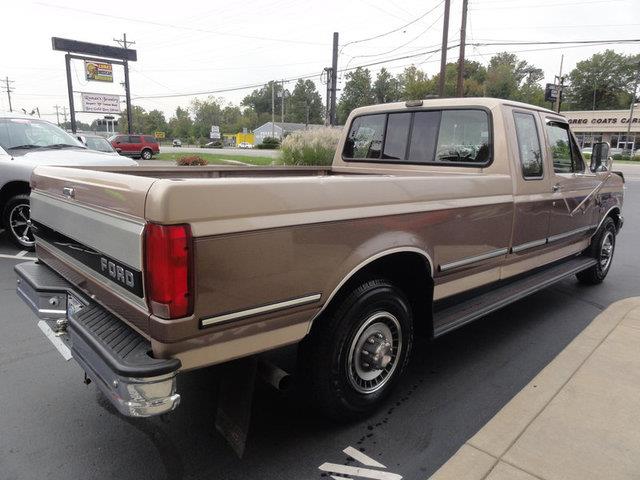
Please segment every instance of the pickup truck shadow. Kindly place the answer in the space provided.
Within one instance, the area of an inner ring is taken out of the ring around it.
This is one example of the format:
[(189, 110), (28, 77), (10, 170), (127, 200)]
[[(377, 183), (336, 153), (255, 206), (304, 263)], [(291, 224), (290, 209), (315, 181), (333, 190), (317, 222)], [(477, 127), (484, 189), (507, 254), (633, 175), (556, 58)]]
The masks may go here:
[[(433, 342), (418, 339), (406, 375), (393, 395), (379, 411), (369, 419), (344, 425), (327, 422), (310, 410), (301, 391), (278, 392), (258, 380), (253, 402), (252, 421), (244, 459), (239, 460), (214, 427), (219, 369), (215, 367), (183, 374), (179, 381), (182, 403), (175, 412), (160, 418), (144, 419), (125, 418), (115, 412), (104, 398), (99, 404), (115, 418), (144, 433), (155, 450), (142, 455), (148, 462), (157, 456), (162, 463), (167, 479), (196, 478), (255, 478), (258, 471), (263, 478), (308, 478), (321, 475), (317, 467), (325, 461), (354, 463), (341, 452), (347, 445), (357, 448), (408, 478), (427, 477), (461, 445), (460, 438), (469, 438), (562, 350), (601, 310), (595, 305), (576, 300), (567, 303), (567, 294), (557, 290), (543, 291)], [(573, 279), (558, 284), (570, 289)]]

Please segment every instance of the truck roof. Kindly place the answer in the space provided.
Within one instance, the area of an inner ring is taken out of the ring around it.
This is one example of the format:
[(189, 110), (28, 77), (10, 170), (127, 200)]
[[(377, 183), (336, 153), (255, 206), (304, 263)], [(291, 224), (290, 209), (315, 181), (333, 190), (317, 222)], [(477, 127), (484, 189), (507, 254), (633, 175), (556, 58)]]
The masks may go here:
[[(516, 106), (524, 108), (531, 109), (556, 115), (560, 115), (555, 112), (546, 108), (538, 106), (510, 100), (488, 97), (465, 97), (461, 98), (434, 98), (405, 102), (398, 102), (367, 106), (354, 109), (353, 113), (357, 114), (381, 112), (406, 108), (417, 107), (457, 107), (470, 106), (483, 107), (491, 109), (504, 105)], [(416, 104), (422, 102), (421, 106)]]

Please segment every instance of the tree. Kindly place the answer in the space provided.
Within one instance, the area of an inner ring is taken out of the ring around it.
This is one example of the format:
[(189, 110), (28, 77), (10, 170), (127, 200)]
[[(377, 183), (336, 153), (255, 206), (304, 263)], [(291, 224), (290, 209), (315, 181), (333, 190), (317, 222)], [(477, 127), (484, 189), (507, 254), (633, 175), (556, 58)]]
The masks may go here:
[(242, 100), (241, 105), (252, 108), (257, 114), (271, 114), (272, 110), (272, 86), (274, 90), (274, 95), (275, 111), (280, 112), (281, 108), (283, 85), (278, 82), (270, 81), (268, 84), (259, 89), (253, 90), (253, 92)]
[[(544, 78), (544, 74), (541, 69), (529, 64), (524, 60), (519, 60), (515, 54), (504, 52), (495, 55), (491, 58), (487, 70), (484, 88), (485, 95), (498, 98), (527, 101), (531, 98), (536, 98), (537, 93), (534, 87)], [(528, 87), (524, 91), (528, 97), (524, 99), (521, 90), (524, 86)]]
[(400, 88), (400, 83), (398, 79), (393, 77), (384, 67), (378, 73), (375, 81), (373, 85), (373, 95), (374, 93), (376, 103), (385, 103), (394, 102), (400, 100), (401, 93)]
[[(134, 105), (132, 107), (132, 132), (135, 133), (149, 133), (144, 131), (146, 118), (147, 114), (144, 108)], [(128, 132), (128, 120), (126, 107), (121, 114), (121, 118), (119, 124), (119, 132)]]
[[(467, 97), (484, 96), (484, 85), (487, 73), (486, 68), (478, 62), (465, 60), (465, 64), (463, 78), (463, 96)], [(457, 96), (457, 86), (458, 62), (452, 62), (446, 64), (445, 75), (444, 97), (453, 97)], [(439, 73), (432, 78), (433, 88), (437, 90), (440, 77)], [(437, 93), (435, 90), (433, 93)]]
[(165, 118), (164, 113), (156, 109), (149, 111), (146, 115), (144, 119), (144, 124), (143, 133), (153, 134), (158, 131), (166, 132), (167, 128), (167, 123)]
[(375, 98), (371, 83), (371, 79), (370, 70), (359, 67), (355, 70), (350, 72), (346, 75), (346, 81), (337, 109), (339, 123), (344, 123), (352, 110), (359, 107), (369, 105), (375, 103)]
[(192, 130), (193, 122), (189, 115), (188, 110), (178, 107), (176, 110), (175, 115), (169, 121), (169, 128), (173, 137), (182, 138), (186, 139), (192, 135)]
[(603, 52), (595, 54), (590, 58), (577, 63), (576, 67), (569, 73), (569, 87), (567, 91), (567, 103), (573, 109), (612, 109), (627, 108), (631, 101), (634, 78), (638, 71), (638, 64), (640, 56), (625, 55), (619, 54), (610, 49)]
[(412, 65), (412, 66), (405, 68), (404, 72), (400, 74), (398, 78), (401, 90), (401, 98), (405, 100), (417, 100), (426, 98), (428, 96), (436, 93), (436, 89), (434, 80), (429, 78), (425, 72)]
[(193, 99), (190, 110), (193, 115), (193, 122), (192, 135), (199, 137), (209, 137), (212, 125), (221, 126), (223, 116), (222, 113), (221, 100), (210, 97), (205, 100)]
[(317, 90), (314, 82), (310, 80), (305, 80), (299, 79), (294, 87), (293, 91), (287, 100), (286, 119), (292, 122), (318, 124), (323, 123), (323, 113), (324, 109), (321, 96)]

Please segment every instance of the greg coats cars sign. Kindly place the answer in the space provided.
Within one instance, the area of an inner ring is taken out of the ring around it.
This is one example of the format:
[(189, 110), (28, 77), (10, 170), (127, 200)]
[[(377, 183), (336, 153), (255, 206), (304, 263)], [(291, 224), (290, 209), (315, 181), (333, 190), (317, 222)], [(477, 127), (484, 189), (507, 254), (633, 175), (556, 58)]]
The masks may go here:
[(85, 93), (81, 93), (82, 103), (82, 109), (84, 112), (101, 113), (120, 113), (120, 97), (117, 95), (113, 95), (89, 93)]

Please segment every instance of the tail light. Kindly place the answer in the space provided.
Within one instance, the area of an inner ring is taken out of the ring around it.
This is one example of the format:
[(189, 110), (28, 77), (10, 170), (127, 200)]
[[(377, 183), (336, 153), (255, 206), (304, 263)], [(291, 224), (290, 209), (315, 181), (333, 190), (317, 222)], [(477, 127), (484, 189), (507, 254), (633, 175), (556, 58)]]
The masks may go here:
[(173, 319), (188, 316), (192, 313), (193, 304), (192, 283), (192, 237), (189, 225), (163, 225), (148, 223), (145, 229), (144, 239), (145, 255), (145, 276), (146, 294), (151, 311), (154, 315), (166, 319)]

